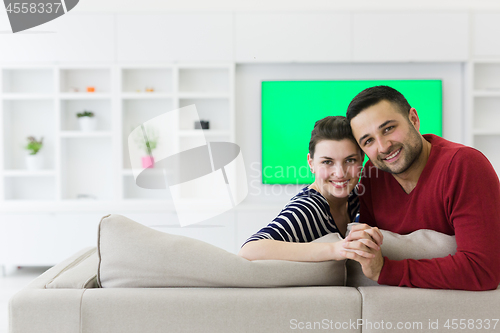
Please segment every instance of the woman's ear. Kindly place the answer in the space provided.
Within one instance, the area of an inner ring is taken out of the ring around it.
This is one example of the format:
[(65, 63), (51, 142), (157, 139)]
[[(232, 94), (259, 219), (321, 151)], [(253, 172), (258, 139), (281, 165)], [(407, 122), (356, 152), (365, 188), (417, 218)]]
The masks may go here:
[(313, 159), (311, 157), (309, 152), (307, 155), (308, 164), (312, 173), (314, 173), (313, 163)]

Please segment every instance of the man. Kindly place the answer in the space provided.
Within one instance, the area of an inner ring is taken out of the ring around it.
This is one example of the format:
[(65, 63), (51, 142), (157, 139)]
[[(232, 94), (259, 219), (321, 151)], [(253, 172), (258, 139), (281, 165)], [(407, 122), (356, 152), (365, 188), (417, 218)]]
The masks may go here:
[[(423, 135), (419, 133), (420, 121), (416, 110), (410, 106), (402, 94), (388, 86), (377, 86), (362, 91), (350, 103), (347, 113), (355, 138), (370, 160), (365, 164), (365, 169), (378, 168), (378, 172), (365, 172), (361, 182), (366, 192), (360, 196), (360, 222), (376, 227), (402, 234), (407, 234), (420, 229), (430, 229), (443, 233), (456, 236), (457, 248), (456, 254), (429, 260), (410, 260), (394, 261), (382, 256), (381, 250), (367, 249), (358, 233), (351, 232), (346, 249), (369, 251), (375, 254), (374, 258), (362, 257), (351, 251), (342, 252), (345, 257), (360, 262), (365, 275), (381, 284), (412, 287), (473, 290), (485, 290), (496, 289), (500, 281), (500, 187), (498, 176), (484, 155), (475, 149), (451, 142), (434, 135)], [(366, 226), (359, 226), (356, 230), (371, 229)]]

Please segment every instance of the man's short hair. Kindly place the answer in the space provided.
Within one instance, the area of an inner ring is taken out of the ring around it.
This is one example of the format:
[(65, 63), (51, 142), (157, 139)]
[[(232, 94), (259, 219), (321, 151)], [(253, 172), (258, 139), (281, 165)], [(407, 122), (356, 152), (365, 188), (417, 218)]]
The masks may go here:
[(404, 116), (408, 117), (411, 106), (403, 95), (395, 89), (388, 86), (381, 85), (368, 88), (362, 91), (357, 95), (354, 98), (350, 103), (347, 110), (346, 116), (349, 122), (363, 110), (385, 100), (392, 103)]

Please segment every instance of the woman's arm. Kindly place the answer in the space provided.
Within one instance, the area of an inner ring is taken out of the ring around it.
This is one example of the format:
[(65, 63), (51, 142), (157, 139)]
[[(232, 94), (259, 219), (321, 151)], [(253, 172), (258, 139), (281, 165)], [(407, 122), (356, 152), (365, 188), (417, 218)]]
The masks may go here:
[(248, 260), (285, 260), (294, 261), (315, 262), (333, 260), (344, 260), (345, 258), (338, 253), (342, 250), (346, 250), (342, 247), (344, 240), (333, 243), (304, 243), (288, 242), (266, 239), (247, 242), (240, 250), (238, 255)]

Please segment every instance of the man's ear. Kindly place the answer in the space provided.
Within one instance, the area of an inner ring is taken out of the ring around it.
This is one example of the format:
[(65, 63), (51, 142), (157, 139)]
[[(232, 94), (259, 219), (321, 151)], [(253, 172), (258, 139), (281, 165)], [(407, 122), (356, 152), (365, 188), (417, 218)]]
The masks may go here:
[(420, 126), (420, 121), (417, 112), (415, 108), (411, 108), (409, 112), (409, 119), (410, 121), (418, 132), (419, 132)]

